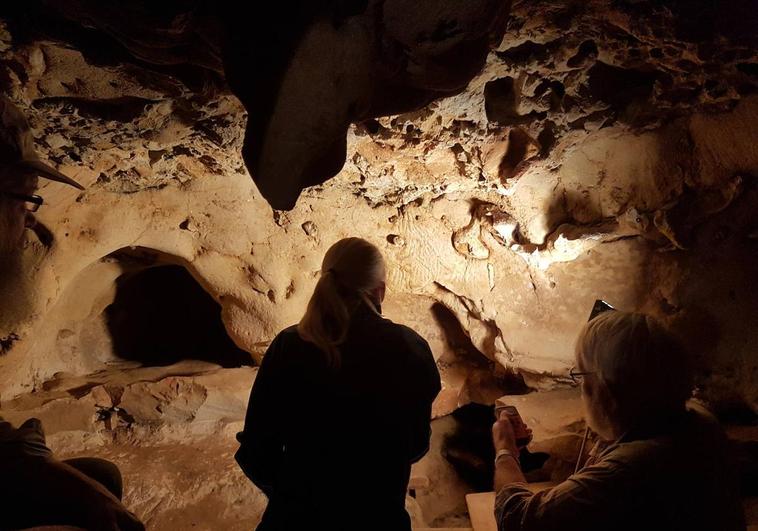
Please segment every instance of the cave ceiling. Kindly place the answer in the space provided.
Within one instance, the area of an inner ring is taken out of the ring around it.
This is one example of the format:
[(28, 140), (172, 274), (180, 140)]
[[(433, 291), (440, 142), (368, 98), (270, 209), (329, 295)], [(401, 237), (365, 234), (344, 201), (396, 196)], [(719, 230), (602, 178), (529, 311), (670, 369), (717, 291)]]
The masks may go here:
[[(132, 122), (160, 103), (181, 100), (185, 122), (196, 121), (211, 140), (224, 144), (218, 121), (240, 121), (211, 111), (217, 95), (232, 92), (249, 112), (240, 152), (260, 192), (275, 209), (291, 209), (304, 188), (321, 184), (343, 170), (348, 155), (347, 138), (351, 123), (362, 133), (417, 147), (437, 130), (377, 123), (374, 118), (419, 110), (456, 122), (461, 130), (478, 136), (504, 130), (510, 145), (499, 164), (498, 177), (502, 183), (516, 176), (526, 161), (547, 158), (563, 136), (620, 124), (636, 129), (653, 127), (699, 110), (725, 110), (756, 89), (755, 42), (756, 2), (749, 0), (709, 1), (555, 1), (533, 2), (434, 0), (374, 0), (290, 1), (254, 8), (227, 1), (180, 0), (161, 4), (136, 0), (114, 4), (85, 0), (39, 0), (9, 11), (17, 42), (49, 40), (82, 53), (84, 62), (129, 69), (142, 94), (130, 95), (127, 87), (95, 87), (75, 76), (54, 88), (42, 86), (32, 97), (36, 105), (65, 102), (105, 116)], [(429, 102), (464, 93), (454, 101), (428, 107)]]

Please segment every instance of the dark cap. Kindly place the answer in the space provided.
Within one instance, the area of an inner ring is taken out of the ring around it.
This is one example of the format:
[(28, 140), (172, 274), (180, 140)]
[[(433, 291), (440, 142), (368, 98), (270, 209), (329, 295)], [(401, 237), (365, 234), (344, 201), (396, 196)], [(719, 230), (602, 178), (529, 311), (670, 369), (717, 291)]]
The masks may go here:
[(34, 148), (34, 139), (27, 121), (25, 117), (13, 103), (4, 96), (0, 96), (0, 166), (17, 168), (21, 171), (32, 173), (38, 176), (73, 186), (81, 190), (85, 189), (80, 184), (39, 159)]

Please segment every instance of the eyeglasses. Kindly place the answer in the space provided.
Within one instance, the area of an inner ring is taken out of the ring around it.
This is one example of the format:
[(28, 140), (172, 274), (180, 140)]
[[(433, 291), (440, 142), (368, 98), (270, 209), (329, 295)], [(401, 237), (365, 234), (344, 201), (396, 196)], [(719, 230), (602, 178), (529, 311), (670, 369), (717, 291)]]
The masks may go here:
[(38, 195), (31, 195), (21, 194), (13, 192), (0, 192), (0, 196), (1, 195), (8, 197), (15, 200), (24, 202), (26, 210), (29, 212), (36, 212), (43, 205), (44, 201), (42, 197)]
[(576, 384), (581, 382), (586, 375), (595, 374), (597, 371), (586, 371), (582, 372), (576, 370), (576, 367), (571, 367), (569, 374), (570, 379), (571, 378), (572, 382)]

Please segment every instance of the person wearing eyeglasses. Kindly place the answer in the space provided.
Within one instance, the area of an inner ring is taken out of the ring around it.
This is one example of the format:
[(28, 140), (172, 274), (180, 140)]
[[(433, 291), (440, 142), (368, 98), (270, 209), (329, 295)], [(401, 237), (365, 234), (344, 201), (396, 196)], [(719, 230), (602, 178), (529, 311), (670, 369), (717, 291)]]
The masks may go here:
[[(34, 418), (27, 419), (17, 427), (3, 418), (0, 405), (0, 529), (19, 529), (51, 525), (70, 525), (93, 530), (122, 531), (143, 531), (145, 526), (121, 504), (122, 478), (116, 465), (105, 460), (87, 457), (62, 461), (56, 458), (47, 446), (42, 422)], [(33, 137), (25, 116), (5, 97), (0, 95), (0, 306), (0, 338), (5, 337), (11, 326), (8, 318), (23, 300), (23, 288), (19, 288), (19, 280), (23, 275), (21, 259), (25, 230), (35, 225), (33, 214), (44, 202), (36, 193), (38, 177), (45, 178), (82, 189), (78, 183), (40, 160), (35, 153)]]
[(35, 194), (39, 177), (69, 185), (79, 189), (84, 189), (80, 184), (43, 161), (37, 155), (34, 148), (34, 140), (26, 118), (6, 96), (0, 96), (0, 240), (0, 254), (14, 253), (24, 235), (24, 229), (35, 225), (32, 213), (37, 211), (44, 202), (41, 196)]
[(556, 487), (534, 494), (529, 490), (519, 464), (514, 428), (505, 414), (493, 424), (493, 441), (496, 449), (495, 476), (496, 503), (495, 514), (499, 531), (608, 531), (656, 530), (677, 531), (734, 531), (746, 529), (734, 471), (727, 454), (726, 438), (717, 421), (703, 409), (688, 404), (693, 388), (689, 358), (678, 341), (654, 319), (643, 314), (609, 311), (594, 318), (583, 328), (576, 345), (576, 367), (571, 372), (572, 378), (580, 382), (587, 423), (600, 440), (581, 469)]
[(2, 235), (0, 239), (0, 253), (5, 255), (16, 252), (24, 233), (24, 228), (31, 228), (35, 222), (34, 218), (31, 214), (37, 211), (43, 203), (43, 199), (32, 192), (36, 190), (35, 178), (23, 178), (15, 182), (11, 181), (2, 183), (3, 187), (0, 191), (0, 231)]

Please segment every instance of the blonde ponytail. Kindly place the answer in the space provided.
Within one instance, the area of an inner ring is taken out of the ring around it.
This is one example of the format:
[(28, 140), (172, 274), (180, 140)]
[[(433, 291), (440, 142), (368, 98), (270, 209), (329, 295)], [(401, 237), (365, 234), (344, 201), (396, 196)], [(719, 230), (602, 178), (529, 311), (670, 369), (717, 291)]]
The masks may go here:
[(321, 275), (315, 287), (305, 313), (297, 327), (300, 337), (314, 344), (324, 353), (330, 366), (339, 367), (341, 361), (339, 346), (346, 339), (352, 315), (363, 301), (376, 313), (374, 305), (369, 299), (367, 293), (382, 284), (385, 278), (385, 268), (383, 259), (378, 249), (370, 243), (359, 238), (347, 238), (337, 242), (327, 251), (322, 264)]

